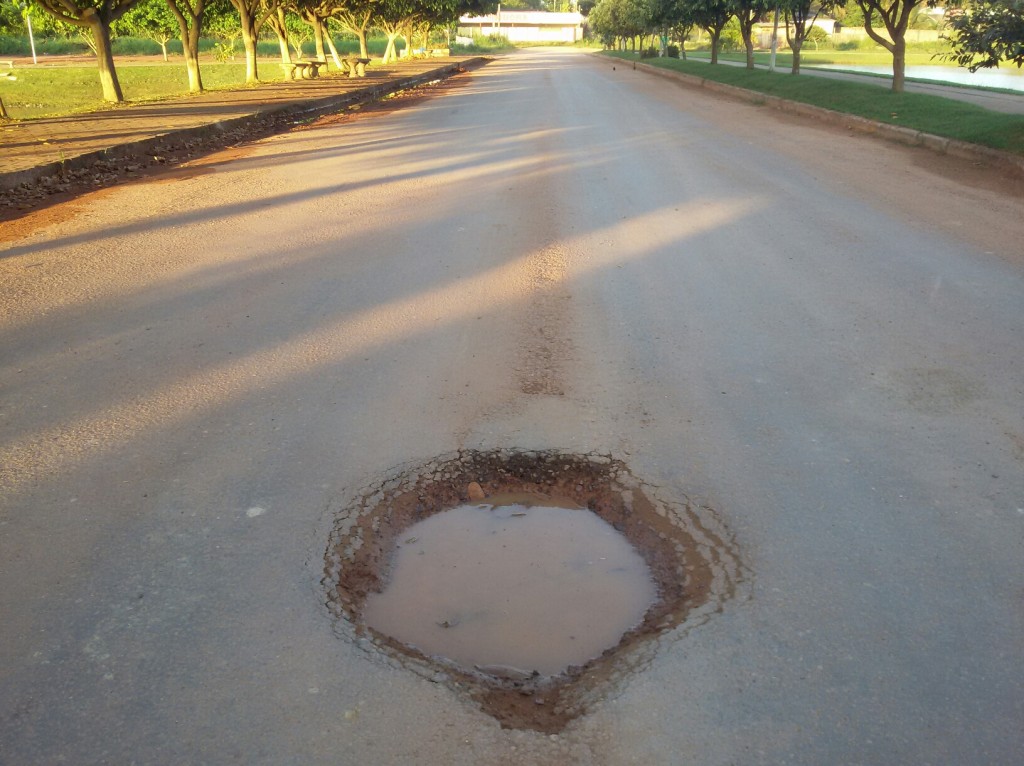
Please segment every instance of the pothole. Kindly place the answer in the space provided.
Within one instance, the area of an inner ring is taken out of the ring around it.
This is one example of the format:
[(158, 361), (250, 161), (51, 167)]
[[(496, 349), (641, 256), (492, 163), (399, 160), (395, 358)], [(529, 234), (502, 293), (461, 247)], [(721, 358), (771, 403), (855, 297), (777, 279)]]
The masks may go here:
[(544, 496), (520, 495), (460, 506), (436, 514), (409, 527), (400, 539), (382, 592), (369, 594), (362, 612), (363, 621), (371, 629), (431, 656), (443, 657), (461, 667), (500, 677), (524, 679), (558, 675), (574, 665), (581, 666), (617, 645), (625, 633), (639, 626), (658, 593), (644, 558), (612, 526), (586, 509), (560, 507)]
[(570, 455), (559, 452), (468, 451), (441, 457), (425, 465), (395, 470), (338, 513), (326, 554), (324, 585), (341, 634), (423, 676), (466, 693), (504, 726), (555, 733), (605, 695), (617, 680), (638, 668), (653, 654), (657, 637), (708, 618), (733, 594), (741, 569), (733, 545), (712, 510), (687, 502), (673, 503), (660, 499), (656, 490), (638, 481), (621, 461), (598, 455)]

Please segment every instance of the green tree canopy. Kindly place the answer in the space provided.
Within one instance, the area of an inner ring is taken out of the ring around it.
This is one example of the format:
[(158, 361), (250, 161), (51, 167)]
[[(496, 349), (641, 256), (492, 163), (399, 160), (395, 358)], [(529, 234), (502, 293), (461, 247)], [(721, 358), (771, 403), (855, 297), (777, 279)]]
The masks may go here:
[(722, 33), (726, 25), (734, 14), (732, 0), (683, 0), (696, 25), (708, 32), (711, 39), (711, 63), (717, 65)]
[(142, 0), (130, 9), (112, 27), (115, 34), (146, 38), (157, 42), (161, 47), (165, 62), (168, 58), (166, 43), (175, 37), (179, 30), (176, 18), (163, 0)]
[(982, 68), (996, 67), (1002, 62), (1014, 63), (1018, 67), (1024, 66), (1024, 0), (976, 0), (960, 13), (952, 16), (948, 24), (954, 33), (949, 37), (953, 51), (947, 57), (972, 71)]

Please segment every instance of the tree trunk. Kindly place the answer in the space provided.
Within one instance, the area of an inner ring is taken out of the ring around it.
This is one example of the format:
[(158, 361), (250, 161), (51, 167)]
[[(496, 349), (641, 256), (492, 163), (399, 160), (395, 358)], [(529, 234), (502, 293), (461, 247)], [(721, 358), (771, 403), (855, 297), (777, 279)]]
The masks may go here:
[(717, 64), (718, 60), (720, 40), (721, 31), (714, 32), (710, 32), (711, 46), (711, 55), (710, 64)]
[(387, 39), (387, 44), (383, 58), (381, 63), (388, 64), (397, 59), (397, 55), (395, 42), (400, 33), (399, 30), (394, 30), (385, 32)]
[(159, 43), (161, 47), (162, 51), (163, 61), (168, 62), (169, 60), (168, 55), (167, 44), (167, 40), (161, 40)]
[[(905, 57), (906, 49), (905, 34), (909, 20), (909, 16), (913, 6), (905, 5), (900, 9), (894, 6), (889, 10), (893, 13), (887, 13), (864, 0), (855, 0), (865, 16), (865, 30), (870, 38), (890, 52), (893, 57), (893, 77), (892, 92), (903, 92), (905, 76)], [(889, 37), (885, 38), (874, 29), (872, 18), (872, 11), (878, 12), (885, 26)], [(902, 11), (898, 16), (894, 15), (896, 10)]]
[(287, 36), (287, 30), (284, 9), (279, 6), (276, 10), (276, 15), (271, 15), (270, 20), (270, 25), (274, 31), (278, 39), (282, 63), (287, 64), (293, 63), (292, 62), (289, 44)]
[(800, 74), (802, 40), (798, 39), (790, 42), (792, 58), (791, 74), (798, 75)]
[(173, 0), (166, 0), (166, 4), (176, 19), (179, 27), (188, 80), (189, 92), (201, 92), (203, 88), (199, 65), (199, 44), (204, 6), (204, 2), (196, 2), (194, 7), (185, 2), (180, 9)]
[(900, 93), (904, 92), (906, 58), (906, 43), (904, 37), (900, 37), (894, 41), (894, 47), (892, 52), (893, 58), (893, 75), (892, 92), (896, 93)]
[(3, 103), (2, 97), (0, 100), (0, 120), (6, 120), (10, 118)]
[(189, 91), (194, 93), (203, 91), (199, 60), (199, 43), (201, 30), (200, 25), (201, 19), (196, 17), (186, 37), (183, 37), (183, 51), (185, 59), (189, 86)]
[(315, 16), (312, 24), (313, 30), (316, 60), (321, 61), (326, 61), (326, 55), (324, 43), (324, 27), (322, 18)]
[(125, 100), (117, 76), (112, 55), (109, 24), (102, 20), (96, 10), (91, 8), (83, 12), (83, 18), (89, 25), (96, 48), (96, 53), (103, 96), (105, 101), (119, 103)]
[(330, 51), (336, 66), (339, 70), (343, 70), (342, 62), (338, 52), (328, 29), (324, 39)]
[(360, 58), (369, 59), (366, 36), (366, 30), (370, 23), (372, 11), (367, 10), (361, 17), (357, 17), (353, 12), (344, 12), (336, 14), (335, 19), (344, 30), (356, 36), (359, 41), (360, 53)]
[(751, 70), (755, 69), (754, 62), (754, 55), (752, 38), (749, 32), (744, 40), (746, 53), (746, 69)]
[(257, 51), (257, 38), (252, 17), (246, 17), (240, 15), (242, 39), (246, 55), (246, 83), (250, 84), (258, 82), (258, 70), (256, 57)]
[(184, 51), (187, 75), (189, 92), (194, 93), (202, 92), (204, 89), (202, 82), (198, 56), (198, 53), (188, 49)]

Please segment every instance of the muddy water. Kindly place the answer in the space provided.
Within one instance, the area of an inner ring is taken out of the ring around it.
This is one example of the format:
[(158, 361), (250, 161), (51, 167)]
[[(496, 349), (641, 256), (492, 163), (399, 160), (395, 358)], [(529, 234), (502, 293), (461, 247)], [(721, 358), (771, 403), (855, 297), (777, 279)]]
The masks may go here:
[(490, 503), (460, 506), (432, 516), (408, 528), (401, 536), (385, 591), (368, 595), (362, 617), (370, 627), (432, 656), (444, 657), (467, 669), (478, 669), (501, 677), (528, 674), (555, 675), (571, 665), (581, 665), (617, 644), (624, 633), (639, 624), (658, 594), (645, 561), (612, 526), (588, 510), (536, 505), (522, 496), (514, 502), (492, 498)]

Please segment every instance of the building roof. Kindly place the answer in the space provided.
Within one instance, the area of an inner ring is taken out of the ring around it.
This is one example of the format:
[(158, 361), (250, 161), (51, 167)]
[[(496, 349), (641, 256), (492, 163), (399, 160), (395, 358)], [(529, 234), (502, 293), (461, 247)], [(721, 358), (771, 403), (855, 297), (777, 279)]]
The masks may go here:
[(583, 23), (583, 15), (576, 12), (559, 13), (538, 11), (503, 11), (499, 14), (489, 14), (481, 16), (463, 15), (458, 22), (465, 24), (521, 24), (535, 26), (577, 26)]

